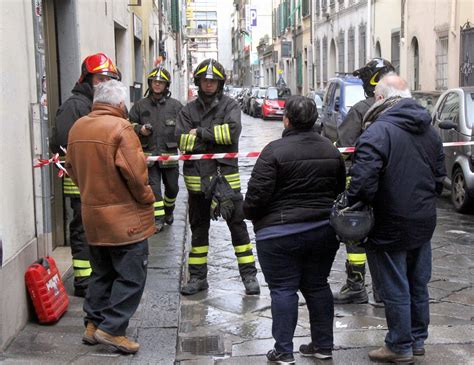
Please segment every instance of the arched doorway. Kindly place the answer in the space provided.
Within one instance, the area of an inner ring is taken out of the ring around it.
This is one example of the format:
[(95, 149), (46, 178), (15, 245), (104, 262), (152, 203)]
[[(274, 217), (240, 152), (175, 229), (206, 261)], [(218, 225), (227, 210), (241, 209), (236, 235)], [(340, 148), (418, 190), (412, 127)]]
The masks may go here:
[(336, 56), (336, 47), (334, 39), (331, 40), (329, 55), (328, 70), (328, 77), (330, 78), (335, 76), (336, 66), (337, 59)]
[(376, 57), (380, 58), (381, 56), (381, 46), (379, 41), (376, 42), (375, 53), (375, 57)]
[(412, 78), (412, 84), (411, 88), (414, 90), (419, 90), (420, 86), (419, 73), (419, 47), (418, 42), (416, 37), (413, 37), (411, 44), (411, 49), (412, 67), (413, 71)]

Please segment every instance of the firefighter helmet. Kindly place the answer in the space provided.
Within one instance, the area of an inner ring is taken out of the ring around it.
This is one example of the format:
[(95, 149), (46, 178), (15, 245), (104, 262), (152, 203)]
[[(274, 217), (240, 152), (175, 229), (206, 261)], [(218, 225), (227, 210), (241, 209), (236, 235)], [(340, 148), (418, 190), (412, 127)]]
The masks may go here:
[(90, 74), (99, 74), (107, 76), (114, 79), (119, 79), (119, 74), (117, 69), (111, 59), (103, 53), (98, 53), (89, 56), (85, 58), (82, 64), (81, 71), (81, 75), (78, 81), (81, 83), (85, 81), (86, 77)]
[(200, 85), (200, 79), (211, 79), (218, 80), (219, 82), (220, 89), (222, 89), (226, 80), (226, 76), (224, 68), (220, 63), (215, 60), (211, 58), (212, 59), (207, 59), (201, 62), (196, 68), (193, 75), (195, 85), (199, 87)]
[(149, 86), (152, 80), (163, 81), (168, 83), (168, 86), (171, 82), (171, 78), (170, 74), (164, 67), (160, 66), (156, 68), (155, 68), (149, 73), (147, 77)]
[(331, 211), (330, 218), (330, 223), (341, 241), (347, 243), (360, 242), (365, 240), (374, 226), (374, 219), (372, 207), (368, 206), (361, 202), (356, 203), (352, 206), (348, 206), (348, 203), (346, 193), (341, 193), (336, 200)]
[(375, 88), (381, 78), (386, 74), (390, 72), (395, 72), (395, 68), (390, 62), (385, 59), (381, 58), (374, 58), (365, 65), (359, 69), (354, 71), (352, 75), (359, 77), (363, 82), (364, 91), (368, 97), (373, 97)]

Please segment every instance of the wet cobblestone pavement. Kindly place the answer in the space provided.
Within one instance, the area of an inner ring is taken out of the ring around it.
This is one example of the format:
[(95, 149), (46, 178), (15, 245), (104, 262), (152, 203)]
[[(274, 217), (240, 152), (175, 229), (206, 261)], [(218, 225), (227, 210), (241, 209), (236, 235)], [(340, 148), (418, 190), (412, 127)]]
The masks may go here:
[[(88, 346), (81, 344), (82, 330), (82, 299), (72, 297), (69, 311), (56, 325), (46, 326), (30, 323), (0, 357), (0, 363), (11, 364), (179, 364), (183, 365), (232, 364), (266, 364), (266, 351), (273, 347), (269, 292), (260, 270), (258, 276), (262, 290), (261, 296), (246, 296), (240, 279), (228, 229), (224, 221), (212, 222), (210, 231), (209, 272), (209, 290), (189, 297), (179, 296), (179, 288), (189, 247), (190, 233), (186, 221), (186, 193), (183, 185), (178, 198), (175, 223), (150, 240), (150, 255), (147, 285), (140, 307), (131, 322), (128, 334), (140, 342), (141, 348), (137, 355), (122, 356), (107, 346)], [(455, 212), (446, 193), (438, 200), (438, 225), (432, 242), (433, 252), (433, 272), (430, 284), (431, 312), (430, 334), (426, 346), (427, 355), (416, 360), (420, 364), (474, 364), (474, 215), (462, 215)], [(370, 304), (335, 305), (335, 349), (332, 360), (321, 360), (295, 355), (296, 364), (361, 364), (373, 364), (368, 360), (367, 352), (383, 344), (386, 328), (383, 306)], [(280, 121), (264, 121), (243, 115), (244, 124), (240, 147), (241, 152), (260, 151), (266, 143), (281, 136), (282, 126)], [(309, 326), (307, 309), (301, 296), (298, 324), (295, 335), (295, 350), (300, 344), (309, 342)], [(345, 248), (340, 246), (330, 277), (330, 284), (334, 292), (339, 290), (344, 280)], [(242, 159), (240, 163), (243, 188), (246, 185), (255, 161)], [(368, 275), (366, 284), (372, 301), (370, 279)], [(253, 228), (248, 224), (249, 232), (254, 243)]]

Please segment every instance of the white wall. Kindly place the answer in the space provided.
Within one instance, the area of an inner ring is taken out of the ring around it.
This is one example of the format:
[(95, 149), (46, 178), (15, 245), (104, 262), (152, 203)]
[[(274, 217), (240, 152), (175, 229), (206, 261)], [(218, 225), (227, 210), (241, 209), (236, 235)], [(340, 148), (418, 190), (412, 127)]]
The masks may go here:
[(219, 5), (217, 8), (218, 32), (218, 60), (223, 66), (227, 70), (232, 70), (232, 36), (231, 31), (232, 27), (231, 16), (233, 9), (233, 0), (219, 0)]

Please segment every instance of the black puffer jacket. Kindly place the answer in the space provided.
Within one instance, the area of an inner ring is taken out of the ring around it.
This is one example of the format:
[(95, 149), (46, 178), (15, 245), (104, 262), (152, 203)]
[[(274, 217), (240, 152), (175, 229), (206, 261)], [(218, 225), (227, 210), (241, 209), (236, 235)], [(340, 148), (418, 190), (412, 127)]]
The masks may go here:
[(64, 153), (60, 148), (60, 146), (67, 147), (68, 137), (69, 132), (75, 122), (80, 118), (90, 113), (92, 109), (93, 97), (93, 88), (89, 83), (86, 82), (82, 83), (77, 83), (72, 90), (72, 96), (70, 97), (61, 105), (56, 114), (55, 125), (52, 130), (50, 138), (50, 147), (52, 152), (64, 155)]
[(293, 223), (310, 222), (329, 218), (330, 210), (337, 195), (344, 190), (345, 182), (345, 167), (339, 151), (333, 146), (329, 140), (312, 131), (304, 130), (286, 129), (283, 133), (283, 138), (272, 142), (265, 147), (257, 161), (248, 184), (248, 188), (244, 204), (244, 216), (253, 222), (255, 231), (270, 226)]

